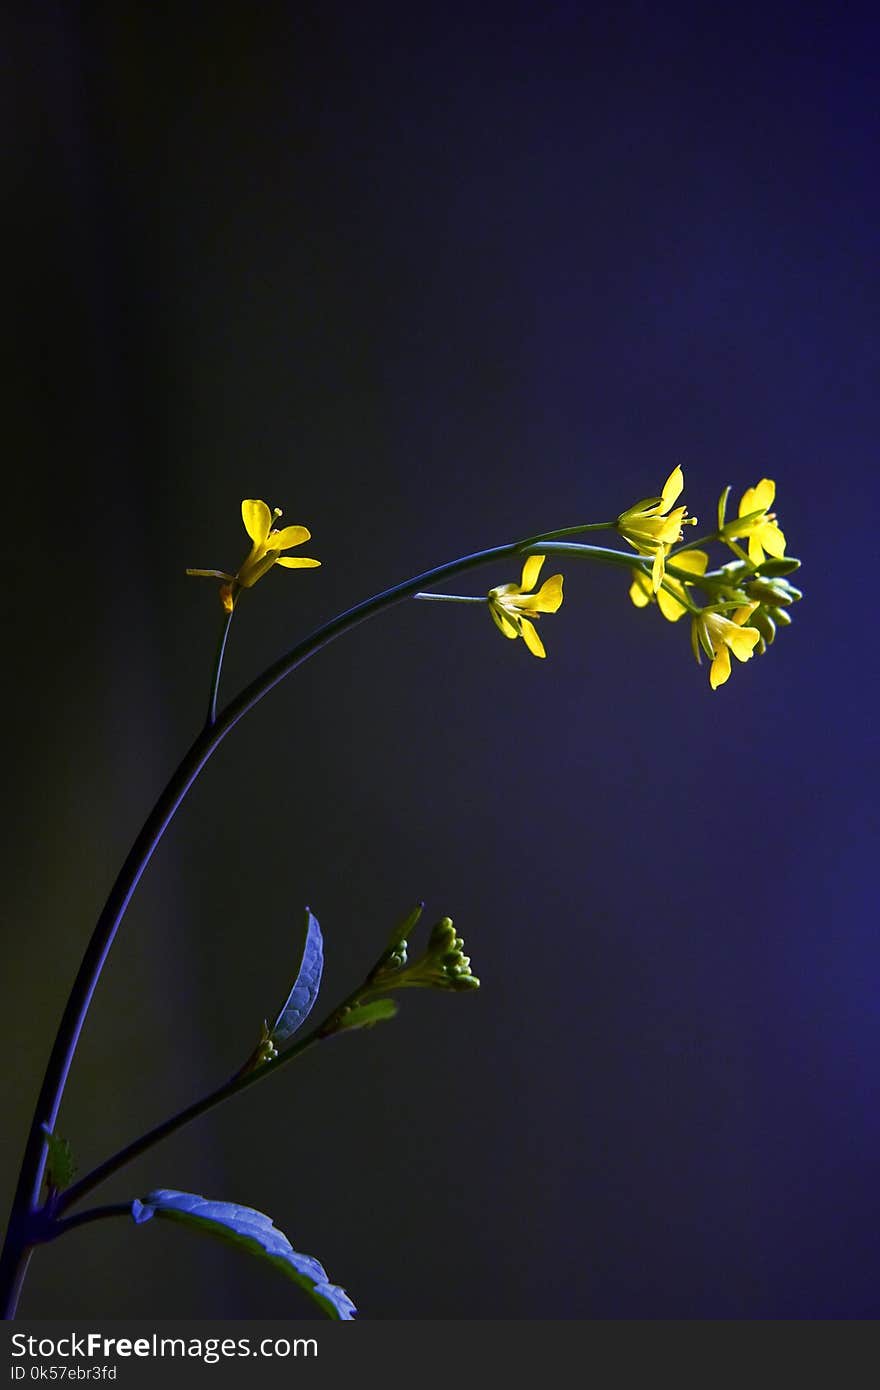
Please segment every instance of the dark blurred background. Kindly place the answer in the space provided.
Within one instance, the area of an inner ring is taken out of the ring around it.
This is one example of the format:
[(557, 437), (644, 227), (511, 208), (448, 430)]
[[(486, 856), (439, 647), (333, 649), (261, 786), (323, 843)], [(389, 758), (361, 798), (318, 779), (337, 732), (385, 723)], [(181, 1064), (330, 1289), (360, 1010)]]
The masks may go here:
[[(321, 919), (328, 955), (322, 1006), (352, 989), (412, 902), (454, 917), (484, 985), (474, 997), (406, 993), (397, 1021), (328, 1046), (157, 1148), (95, 1195), (111, 1202), (167, 1185), (260, 1207), (374, 1318), (835, 1318), (880, 1316), (880, 944), (877, 931), (875, 520), (878, 504), (878, 15), (864, 6), (527, 3), (407, 6), (324, 3), (36, 5), (7, 10), (3, 88), (6, 341), (5, 775), (2, 1198), (6, 1208), (50, 1041), (97, 912), (146, 812), (202, 722), (220, 611), (214, 584), (185, 577), (186, 566), (236, 568), (246, 554), (240, 499), (260, 496), (312, 530), (320, 571), (268, 574), (237, 614), (223, 688), (229, 695), (310, 629), (371, 592), (469, 550), (620, 511), (683, 464), (689, 508), (710, 524), (719, 491), (771, 477), (805, 597), (789, 630), (713, 695), (679, 627), (629, 605), (626, 573), (565, 565), (565, 606), (542, 624), (547, 661), (503, 640), (480, 609), (405, 604), (328, 649), (248, 716), (210, 764), (145, 876), (99, 987), (61, 1115), (82, 1171), (234, 1070), (289, 987), (304, 903)], [(23, 1316), (311, 1316), (313, 1306), (274, 1273), (176, 1228), (111, 1221), (88, 1226), (34, 1257)], [(504, 564), (458, 581), (465, 593), (518, 577)]]

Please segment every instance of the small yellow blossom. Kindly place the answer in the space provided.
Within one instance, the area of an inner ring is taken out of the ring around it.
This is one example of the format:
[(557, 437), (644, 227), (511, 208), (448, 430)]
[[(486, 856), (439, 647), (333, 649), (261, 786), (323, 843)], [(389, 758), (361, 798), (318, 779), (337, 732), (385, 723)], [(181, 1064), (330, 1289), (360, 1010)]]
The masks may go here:
[[(656, 599), (662, 615), (671, 622), (678, 621), (687, 610), (685, 581), (665, 573), (661, 587), (655, 595), (651, 579), (643, 570), (633, 570), (629, 596), (635, 607), (644, 608)], [(675, 567), (692, 573), (696, 579), (703, 576), (708, 564), (708, 554), (700, 549), (677, 552), (674, 558)]]
[(272, 523), (283, 514), (278, 507), (271, 511), (263, 500), (245, 499), (241, 505), (242, 518), (247, 533), (252, 542), (251, 551), (235, 575), (216, 570), (186, 569), (189, 575), (218, 578), (224, 581), (221, 587), (221, 599), (227, 612), (232, 612), (237, 588), (250, 588), (275, 564), (291, 569), (318, 567), (321, 562), (310, 558), (284, 556), (282, 552), (297, 546), (310, 539), (310, 531), (304, 526), (289, 526), (275, 531)]
[(664, 484), (661, 496), (642, 499), (620, 515), (615, 526), (625, 540), (641, 555), (653, 555), (652, 580), (652, 592), (657, 595), (663, 581), (666, 555), (670, 546), (682, 539), (682, 525), (696, 523), (696, 517), (688, 518), (686, 506), (672, 507), (684, 488), (683, 470), (677, 465)]
[(775, 497), (776, 485), (774, 480), (763, 477), (755, 487), (749, 488), (744, 492), (739, 505), (738, 520), (727, 524), (724, 528), (724, 536), (733, 539), (747, 537), (749, 558), (753, 565), (761, 565), (765, 559), (765, 551), (776, 558), (784, 557), (786, 542), (785, 537), (778, 525), (775, 514), (769, 511)]
[(691, 634), (694, 653), (699, 664), (701, 646), (712, 662), (709, 675), (711, 688), (715, 690), (729, 679), (731, 672), (730, 651), (742, 662), (749, 660), (761, 635), (755, 627), (744, 626), (758, 604), (749, 603), (739, 608), (729, 618), (716, 609), (706, 608), (693, 618)]
[(555, 613), (561, 606), (563, 599), (563, 575), (557, 574), (545, 580), (538, 592), (531, 592), (537, 582), (545, 557), (534, 554), (526, 559), (519, 584), (507, 583), (492, 589), (488, 596), (489, 611), (494, 621), (505, 637), (512, 639), (522, 637), (529, 651), (537, 657), (546, 657), (545, 649), (531, 618), (537, 619), (541, 613)]

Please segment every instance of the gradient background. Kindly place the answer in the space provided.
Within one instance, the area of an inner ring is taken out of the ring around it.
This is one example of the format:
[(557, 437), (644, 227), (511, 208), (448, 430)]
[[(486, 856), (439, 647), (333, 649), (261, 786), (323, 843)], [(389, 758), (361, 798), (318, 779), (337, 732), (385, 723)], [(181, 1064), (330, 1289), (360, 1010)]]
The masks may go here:
[[(418, 899), (455, 918), (484, 986), (473, 998), (407, 993), (397, 1022), (327, 1047), (152, 1152), (100, 1191), (105, 1202), (172, 1185), (262, 1208), (374, 1318), (827, 1318), (880, 1316), (880, 944), (877, 929), (876, 549), (878, 401), (878, 24), (857, 7), (521, 3), (412, 7), (329, 3), (27, 6), (4, 41), (8, 450), (5, 709), (3, 1203), (7, 1203), (52, 1033), (97, 912), (139, 824), (202, 719), (219, 613), (214, 586), (184, 577), (186, 565), (237, 567), (246, 553), (240, 498), (260, 496), (311, 528), (321, 571), (270, 574), (237, 616), (225, 677), (228, 694), (340, 608), (430, 565), (532, 532), (616, 514), (683, 464), (689, 508), (710, 522), (718, 492), (771, 476), (805, 596), (790, 630), (713, 695), (685, 631), (630, 606), (622, 573), (565, 565), (566, 604), (542, 625), (548, 661), (502, 640), (479, 609), (406, 604), (332, 647), (266, 700), (211, 762), (145, 877), (97, 994), (61, 1117), (83, 1170), (235, 1069), (287, 989), (303, 903), (322, 920), (328, 953), (323, 1006), (357, 983), (397, 917)], [(310, 1316), (311, 1304), (272, 1272), (177, 1229), (98, 1223), (37, 1254), (22, 1303), (23, 1316)], [(517, 576), (504, 565), (468, 578), (471, 593)]]

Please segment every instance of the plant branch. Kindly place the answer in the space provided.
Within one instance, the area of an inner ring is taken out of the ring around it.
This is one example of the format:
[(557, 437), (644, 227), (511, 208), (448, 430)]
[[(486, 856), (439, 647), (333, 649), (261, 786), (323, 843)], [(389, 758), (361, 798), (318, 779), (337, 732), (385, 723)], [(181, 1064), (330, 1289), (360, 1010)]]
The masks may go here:
[[(106, 960), (133, 893), (173, 817), (210, 757), (237, 723), (294, 670), (341, 635), (426, 587), (511, 555), (552, 549), (554, 553), (570, 553), (631, 567), (636, 560), (618, 552), (558, 543), (537, 547), (530, 541), (517, 541), (473, 553), (437, 567), (383, 591), (345, 611), (287, 651), (242, 690), (199, 734), (171, 777), (146, 820), (120, 870), (95, 927), (67, 1001), (47, 1065), (28, 1137), (0, 1264), (0, 1305), (6, 1318), (14, 1316), (34, 1231), (33, 1217), (38, 1208), (47, 1157), (46, 1130), (54, 1133), (62, 1097), (87, 1013)], [(229, 623), (223, 632), (211, 688), (213, 705)], [(203, 1100), (184, 1114), (191, 1118), (208, 1106)], [(214, 1104), (241, 1087), (236, 1087), (207, 1099)], [(178, 1125), (168, 1122), (173, 1128), (158, 1127), (154, 1134), (169, 1133)]]

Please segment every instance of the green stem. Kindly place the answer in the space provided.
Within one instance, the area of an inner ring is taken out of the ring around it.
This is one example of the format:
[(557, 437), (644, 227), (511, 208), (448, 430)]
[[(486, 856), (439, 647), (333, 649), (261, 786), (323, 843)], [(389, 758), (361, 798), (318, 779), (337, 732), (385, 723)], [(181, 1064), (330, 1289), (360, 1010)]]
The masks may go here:
[(224, 615), (224, 620), (217, 648), (212, 675), (208, 711), (206, 719), (206, 727), (210, 728), (216, 721), (218, 695), (223, 663), (227, 641), (235, 608), (233, 599), (233, 605)]
[(525, 544), (521, 553), (569, 556), (574, 559), (585, 559), (628, 569), (649, 567), (652, 563), (651, 558), (605, 548), (550, 540), (545, 536), (537, 542), (531, 541)]
[(546, 541), (551, 541), (591, 531), (602, 530), (616, 530), (616, 521), (599, 523), (583, 524), (572, 527), (564, 528), (539, 534), (531, 537), (521, 543), (522, 547), (531, 546)]
[(89, 1209), (64, 1220), (54, 1223), (47, 1228), (46, 1241), (53, 1240), (75, 1228), (102, 1219), (119, 1216), (125, 1216), (131, 1219), (132, 1203), (128, 1201)]
[(485, 604), (487, 600), (486, 596), (465, 596), (455, 595), (426, 593), (418, 592), (411, 596), (415, 599), (422, 600), (440, 601), (464, 603), (478, 603)]

